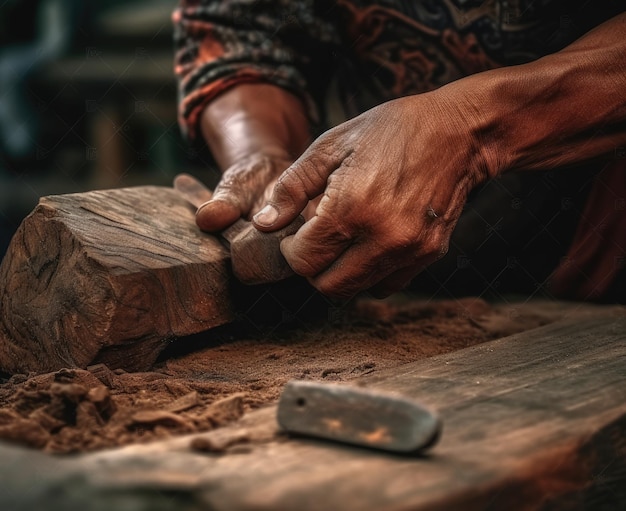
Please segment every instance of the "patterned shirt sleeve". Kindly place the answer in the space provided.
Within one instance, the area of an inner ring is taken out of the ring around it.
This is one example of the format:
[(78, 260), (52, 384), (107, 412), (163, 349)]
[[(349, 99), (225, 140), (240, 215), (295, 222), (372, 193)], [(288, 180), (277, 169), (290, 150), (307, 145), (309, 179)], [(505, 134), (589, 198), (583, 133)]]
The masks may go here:
[(271, 83), (289, 90), (303, 100), (313, 124), (318, 124), (321, 118), (319, 104), (332, 72), (333, 49), (337, 44), (334, 28), (316, 14), (313, 0), (298, 2), (283, 0), (180, 0), (179, 6), (173, 13), (175, 32), (175, 73), (178, 81), (179, 97), (179, 120), (183, 133), (192, 140), (198, 138), (199, 122), (202, 111), (209, 102), (225, 90), (242, 83)]

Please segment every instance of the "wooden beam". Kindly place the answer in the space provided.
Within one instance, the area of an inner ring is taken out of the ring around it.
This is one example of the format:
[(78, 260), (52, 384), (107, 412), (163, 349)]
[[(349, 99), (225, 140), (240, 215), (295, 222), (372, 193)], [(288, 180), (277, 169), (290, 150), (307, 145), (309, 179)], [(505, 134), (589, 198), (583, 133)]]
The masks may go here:
[(229, 287), (230, 272), (228, 251), (215, 238), (200, 232), (195, 225), (193, 210), (172, 188), (147, 186), (141, 187), (44, 197), (31, 215), (26, 218), (15, 235), (0, 268), (0, 370), (7, 372), (44, 372), (66, 367), (81, 367), (100, 362), (130, 370), (148, 369), (171, 337), (192, 334), (230, 321), (233, 317)]

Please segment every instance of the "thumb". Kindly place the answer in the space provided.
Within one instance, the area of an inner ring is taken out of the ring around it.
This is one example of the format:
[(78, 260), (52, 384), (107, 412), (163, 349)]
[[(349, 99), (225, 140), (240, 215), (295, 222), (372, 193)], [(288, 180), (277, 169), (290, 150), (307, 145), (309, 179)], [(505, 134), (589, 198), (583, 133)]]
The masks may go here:
[(255, 154), (239, 161), (225, 171), (213, 194), (212, 198), (200, 206), (196, 215), (196, 222), (202, 230), (213, 232), (220, 231), (229, 226), (241, 217), (247, 217), (257, 203), (261, 203), (266, 189), (278, 173), (289, 164), (264, 155)]
[(197, 208), (196, 217), (196, 222), (201, 229), (207, 231), (215, 231), (222, 230), (240, 217), (239, 206), (229, 199), (227, 192), (223, 190), (216, 189), (216, 193), (212, 193), (203, 183), (191, 175), (183, 173), (175, 177), (173, 185), (176, 190), (191, 204)]
[(329, 177), (339, 166), (343, 160), (343, 156), (329, 157), (326, 151), (319, 151), (319, 143), (315, 143), (280, 176), (275, 186), (271, 197), (265, 206), (253, 218), (254, 225), (261, 231), (270, 232), (278, 230), (286, 226), (298, 216), (312, 199), (324, 192)]
[(200, 206), (196, 214), (196, 223), (203, 231), (212, 232), (221, 231), (243, 216), (248, 208), (246, 204), (243, 204), (236, 193), (230, 188), (223, 189), (216, 188), (215, 192), (212, 198)]

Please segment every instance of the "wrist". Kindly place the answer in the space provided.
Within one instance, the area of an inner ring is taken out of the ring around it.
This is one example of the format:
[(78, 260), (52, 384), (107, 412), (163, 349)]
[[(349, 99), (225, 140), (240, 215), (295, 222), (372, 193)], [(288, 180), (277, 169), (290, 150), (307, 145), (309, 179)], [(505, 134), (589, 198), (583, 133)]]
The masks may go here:
[(458, 154), (455, 166), (468, 179), (470, 188), (499, 175), (505, 167), (506, 163), (501, 155), (500, 146), (500, 140), (490, 135), (496, 126), (497, 115), (494, 108), (487, 109), (483, 107), (487, 103), (483, 89), (472, 83), (465, 83), (466, 79), (462, 79), (425, 94), (430, 97), (437, 118), (443, 127), (443, 132), (435, 135), (436, 139), (443, 141)]
[(623, 39), (620, 31), (626, 22), (626, 17), (620, 21), (606, 25), (561, 51), (527, 64), (496, 69), (467, 77), (438, 89), (450, 104), (457, 105), (464, 116), (470, 136), (477, 148), (478, 162), (490, 178), (506, 171), (516, 169), (532, 170), (547, 169), (576, 164), (612, 152), (626, 142), (624, 95), (626, 88), (626, 62)]
[(496, 69), (469, 77), (458, 85), (477, 92), (465, 94), (474, 117), (471, 128), (489, 177), (494, 177), (510, 170), (529, 169), (535, 170), (549, 166), (549, 147), (556, 147), (556, 141), (566, 130), (565, 125), (568, 121), (568, 114), (555, 107), (556, 102), (566, 104), (570, 95), (568, 89), (571, 85), (572, 68), (565, 60), (550, 64), (541, 60), (527, 64)]
[(290, 93), (278, 87), (267, 84), (243, 84), (227, 91), (209, 104), (203, 112), (201, 119), (202, 133), (219, 166), (224, 170), (240, 160), (256, 154), (261, 154), (282, 159), (295, 159), (306, 147), (310, 140), (308, 120), (303, 106), (300, 100)]

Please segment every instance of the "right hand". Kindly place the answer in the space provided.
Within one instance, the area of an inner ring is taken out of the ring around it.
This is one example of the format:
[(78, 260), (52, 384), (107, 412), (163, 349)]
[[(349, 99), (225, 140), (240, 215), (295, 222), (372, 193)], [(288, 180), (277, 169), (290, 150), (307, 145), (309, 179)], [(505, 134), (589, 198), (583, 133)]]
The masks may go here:
[(271, 195), (277, 180), (284, 170), (290, 166), (293, 161), (286, 152), (279, 150), (268, 150), (261, 153), (256, 153), (241, 159), (226, 169), (210, 200), (200, 206), (196, 214), (196, 222), (200, 229), (210, 232), (222, 231), (240, 218), (251, 219), (265, 204), (267, 200)]

